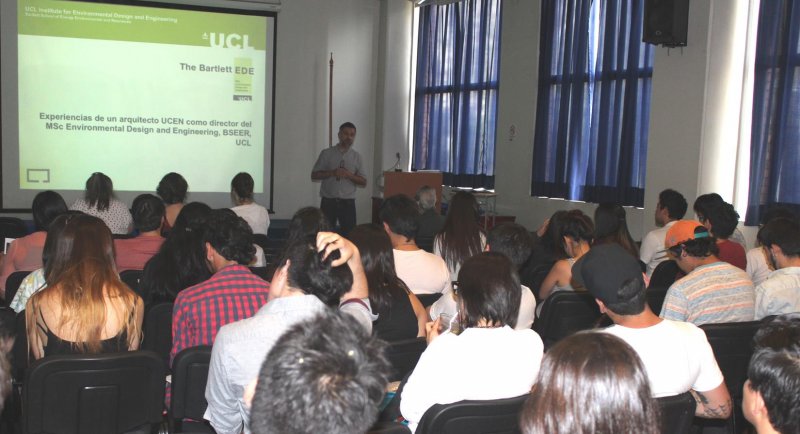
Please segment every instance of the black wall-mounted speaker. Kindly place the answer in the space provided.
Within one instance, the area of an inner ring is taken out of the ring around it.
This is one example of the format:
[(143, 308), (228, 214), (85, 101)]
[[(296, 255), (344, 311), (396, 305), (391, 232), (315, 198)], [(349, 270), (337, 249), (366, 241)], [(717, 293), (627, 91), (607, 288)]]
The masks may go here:
[(687, 45), (688, 14), (689, 10), (689, 0), (645, 0), (643, 27), (643, 42), (670, 47), (681, 47)]

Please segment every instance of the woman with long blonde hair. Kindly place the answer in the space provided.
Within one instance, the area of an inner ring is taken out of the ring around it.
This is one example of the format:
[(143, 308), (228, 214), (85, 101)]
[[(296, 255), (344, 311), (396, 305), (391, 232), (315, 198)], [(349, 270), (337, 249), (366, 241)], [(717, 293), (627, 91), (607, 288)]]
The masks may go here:
[(56, 220), (63, 219), (64, 229), (56, 243), (53, 254), (45, 268), (45, 276), (48, 286), (31, 297), (26, 306), (26, 319), (29, 347), (35, 359), (57, 354), (92, 354), (133, 350), (138, 348), (141, 338), (141, 326), (143, 318), (143, 300), (123, 283), (116, 272), (112, 236), (110, 231), (101, 219), (87, 215), (62, 215)]

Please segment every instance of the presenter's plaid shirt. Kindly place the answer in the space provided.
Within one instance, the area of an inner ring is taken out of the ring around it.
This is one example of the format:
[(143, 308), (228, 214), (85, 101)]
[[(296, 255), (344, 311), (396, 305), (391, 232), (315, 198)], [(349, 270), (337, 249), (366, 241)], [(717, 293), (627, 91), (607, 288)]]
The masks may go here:
[(245, 265), (231, 265), (220, 270), (204, 282), (181, 291), (176, 298), (173, 311), (172, 333), (173, 341), (170, 357), (170, 365), (180, 350), (201, 345), (212, 345), (219, 329), (226, 324), (251, 317), (268, 301), (269, 283), (252, 273)]

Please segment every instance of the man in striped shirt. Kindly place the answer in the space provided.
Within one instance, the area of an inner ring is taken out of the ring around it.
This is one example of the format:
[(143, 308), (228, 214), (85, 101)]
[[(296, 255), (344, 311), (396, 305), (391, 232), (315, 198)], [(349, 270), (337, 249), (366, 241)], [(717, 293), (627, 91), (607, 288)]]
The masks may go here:
[(675, 223), (668, 231), (665, 240), (665, 245), (677, 264), (687, 275), (673, 284), (668, 290), (660, 316), (666, 319), (690, 322), (696, 325), (716, 323), (751, 321), (754, 317), (755, 294), (752, 282), (744, 270), (719, 260), (716, 239), (710, 236), (708, 230), (696, 221), (684, 220)]

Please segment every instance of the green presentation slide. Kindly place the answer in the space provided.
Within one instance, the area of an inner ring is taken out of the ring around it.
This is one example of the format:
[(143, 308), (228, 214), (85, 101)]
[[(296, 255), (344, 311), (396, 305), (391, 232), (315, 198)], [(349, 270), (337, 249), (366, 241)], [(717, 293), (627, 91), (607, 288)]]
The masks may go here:
[(194, 192), (229, 192), (232, 175), (244, 170), (253, 176), (258, 194), (264, 187), (265, 140), (270, 138), (271, 106), (271, 72), (266, 68), (273, 55), (268, 17), (197, 11), (53, 0), (20, 0), (18, 5), (19, 173), (20, 189), (82, 190), (89, 174), (100, 170), (112, 177), (116, 191), (152, 191), (163, 174), (174, 171), (183, 174)]

